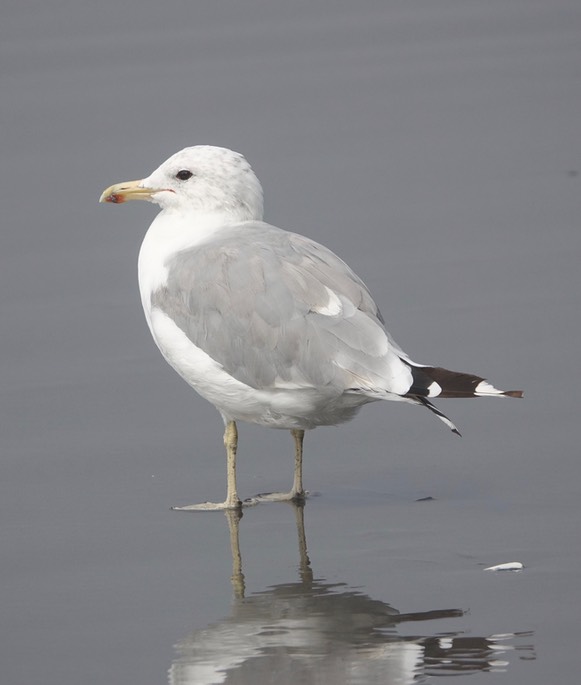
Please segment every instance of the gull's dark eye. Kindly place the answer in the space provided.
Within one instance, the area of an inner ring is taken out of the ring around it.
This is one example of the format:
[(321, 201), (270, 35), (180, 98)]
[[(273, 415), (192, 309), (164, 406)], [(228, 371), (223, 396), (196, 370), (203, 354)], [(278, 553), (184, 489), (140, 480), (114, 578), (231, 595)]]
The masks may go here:
[(176, 178), (180, 180), (185, 181), (192, 177), (193, 173), (189, 170), (185, 169), (178, 171), (176, 175)]

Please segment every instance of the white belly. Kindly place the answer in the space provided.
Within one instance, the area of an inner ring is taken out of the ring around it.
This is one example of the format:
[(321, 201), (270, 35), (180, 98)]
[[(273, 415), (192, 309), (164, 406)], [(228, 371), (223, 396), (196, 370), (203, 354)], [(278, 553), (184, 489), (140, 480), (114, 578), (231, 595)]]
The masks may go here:
[(222, 366), (194, 344), (176, 324), (162, 311), (155, 308), (149, 312), (148, 320), (154, 339), (166, 361), (203, 397), (215, 406), (226, 420), (239, 420), (277, 428), (296, 428), (309, 429), (319, 425), (333, 425), (351, 419), (359, 407), (372, 400), (358, 395), (339, 395), (331, 389), (319, 389), (311, 387), (276, 387), (265, 389), (253, 388), (237, 380), (224, 370)]

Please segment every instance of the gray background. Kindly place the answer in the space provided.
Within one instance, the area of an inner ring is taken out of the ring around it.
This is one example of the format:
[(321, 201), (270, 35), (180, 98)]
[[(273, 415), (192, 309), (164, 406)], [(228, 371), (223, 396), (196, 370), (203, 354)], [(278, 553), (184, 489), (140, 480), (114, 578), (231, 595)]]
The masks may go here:
[[(146, 175), (178, 148), (206, 142), (243, 151), (264, 183), (268, 221), (318, 239), (346, 259), (371, 288), (395, 337), (415, 360), (486, 375), (501, 388), (524, 388), (525, 400), (441, 402), (466, 437), (457, 440), (426, 411), (394, 403), (368, 406), (352, 424), (312, 432), (306, 439), (306, 486), (321, 493), (305, 506), (306, 529), (313, 572), (326, 583), (340, 583), (406, 613), (459, 607), (470, 612), (461, 617), (397, 627), (398, 635), (488, 637), (505, 633), (508, 650), (493, 674), (487, 657), (474, 662), (471, 684), (576, 682), (580, 572), (579, 345), (581, 7), (577, 0), (417, 0), (413, 2), (138, 1), (8, 0), (1, 11), (1, 385), (0, 541), (1, 545), (0, 680), (8, 685), (164, 683), (172, 662), (184, 657), (174, 646), (230, 619), (242, 636), (247, 632), (233, 605), (228, 527), (223, 514), (177, 514), (168, 506), (222, 497), (225, 483), (220, 417), (167, 367), (147, 333), (137, 293), (136, 262), (139, 243), (156, 210), (142, 202), (115, 208), (96, 204), (104, 186)], [(291, 507), (272, 504), (247, 511), (239, 529), (248, 597), (298, 579), (295, 525)], [(241, 426), (239, 490), (243, 496), (290, 486), (293, 447), (287, 433)], [(173, 682), (266, 682), (262, 662), (278, 684), (286, 675), (262, 655), (219, 676)], [(326, 659), (309, 682), (360, 682)], [(527, 565), (521, 574), (484, 573), (485, 566), (515, 559)], [(397, 682), (386, 670), (376, 682)], [(431, 676), (418, 665), (416, 679)]]

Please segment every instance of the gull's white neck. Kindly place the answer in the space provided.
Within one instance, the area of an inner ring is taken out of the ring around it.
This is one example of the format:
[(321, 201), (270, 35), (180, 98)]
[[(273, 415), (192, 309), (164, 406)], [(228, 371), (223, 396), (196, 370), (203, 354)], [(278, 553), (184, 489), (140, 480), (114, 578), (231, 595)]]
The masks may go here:
[(184, 212), (166, 209), (159, 213), (150, 226), (141, 245), (138, 262), (138, 274), (141, 299), (149, 323), (150, 301), (152, 293), (167, 282), (167, 260), (176, 252), (208, 242), (224, 228), (245, 220), (234, 213), (226, 212), (202, 212), (194, 211)]

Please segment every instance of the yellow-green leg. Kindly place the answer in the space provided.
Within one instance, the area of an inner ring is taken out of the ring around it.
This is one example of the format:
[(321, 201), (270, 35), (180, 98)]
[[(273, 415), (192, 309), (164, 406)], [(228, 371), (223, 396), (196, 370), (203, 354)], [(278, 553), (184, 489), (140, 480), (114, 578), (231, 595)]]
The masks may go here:
[(243, 506), (252, 506), (262, 502), (283, 501), (292, 501), (303, 502), (307, 494), (303, 487), (302, 471), (303, 461), (303, 443), (305, 430), (299, 429), (291, 429), (295, 450), (293, 486), (290, 492), (283, 493), (281, 492), (261, 494), (247, 499), (241, 502), (238, 496), (236, 480), (236, 462), (238, 438), (237, 426), (233, 419), (226, 422), (224, 437), (224, 442), (227, 458), (227, 493), (226, 500), (220, 503), (206, 502), (200, 504), (174, 507), (175, 510), (197, 510), (201, 511), (214, 510), (230, 510), (237, 509)]
[(294, 471), (293, 484), (292, 489), (288, 492), (281, 492), (263, 493), (244, 501), (244, 505), (247, 502), (255, 504), (266, 502), (293, 501), (300, 502), (304, 502), (307, 494), (303, 487), (302, 471), (303, 459), (303, 441), (305, 431), (300, 429), (291, 429), (291, 434), (293, 437), (295, 450)]
[[(239, 509), (242, 505), (237, 493), (236, 478), (236, 460), (238, 437), (236, 422), (232, 420), (226, 421), (224, 436), (224, 445), (226, 450), (227, 462), (227, 496), (225, 501), (220, 503), (206, 502), (200, 504), (172, 507), (176, 510), (196, 510), (201, 511)], [(247, 502), (246, 505), (252, 504), (252, 502)]]
[(227, 496), (223, 507), (229, 509), (239, 508), (241, 504), (237, 493), (236, 478), (236, 461), (238, 438), (238, 433), (235, 421), (232, 420), (227, 422), (224, 434), (224, 444), (227, 455)]
[(303, 450), (304, 430), (296, 429), (292, 429), (291, 432), (294, 440), (295, 450), (295, 462), (293, 484), (289, 499), (298, 500), (303, 500), (305, 497), (305, 492), (303, 486), (302, 474), (303, 456)]

